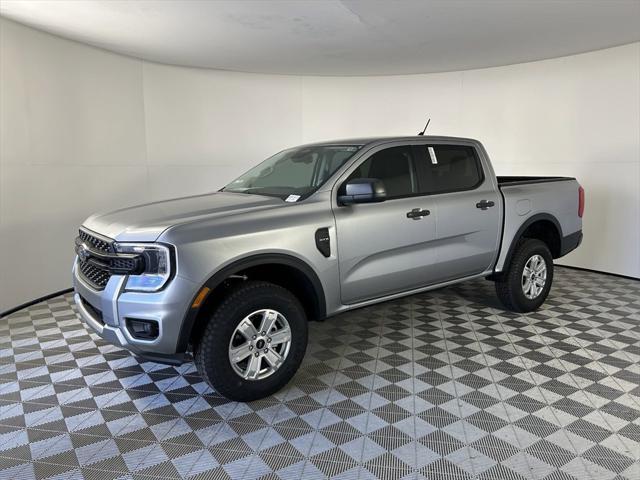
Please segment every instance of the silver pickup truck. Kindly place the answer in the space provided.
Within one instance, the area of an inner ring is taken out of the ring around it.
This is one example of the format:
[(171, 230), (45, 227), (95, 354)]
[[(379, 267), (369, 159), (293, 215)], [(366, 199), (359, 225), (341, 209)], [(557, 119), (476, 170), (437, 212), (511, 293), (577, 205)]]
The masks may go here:
[(545, 301), (553, 280), (553, 259), (564, 255), (581, 244), (584, 191), (573, 177), (496, 177), (483, 146), (477, 141), (464, 138), (417, 136), (413, 137), (353, 139), (305, 145), (277, 153), (217, 192), (152, 203), (91, 216), (83, 223), (75, 243), (76, 255), (73, 270), (76, 306), (83, 320), (104, 339), (149, 360), (174, 364), (194, 360), (199, 372), (216, 391), (232, 400), (249, 401), (275, 393), (291, 379), (302, 361), (307, 345), (307, 321), (326, 318), (351, 309), (483, 276), (495, 282), (497, 295), (507, 309), (522, 312), (533, 311)]

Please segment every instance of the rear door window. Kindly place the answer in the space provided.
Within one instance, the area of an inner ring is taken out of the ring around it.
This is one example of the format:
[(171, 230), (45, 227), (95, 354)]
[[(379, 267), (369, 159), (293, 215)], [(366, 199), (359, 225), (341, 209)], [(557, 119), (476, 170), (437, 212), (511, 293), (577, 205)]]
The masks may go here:
[(470, 190), (475, 189), (483, 182), (483, 174), (479, 159), (474, 148), (470, 146), (446, 145), (422, 145), (415, 148), (417, 149), (424, 178), (425, 193), (434, 194)]

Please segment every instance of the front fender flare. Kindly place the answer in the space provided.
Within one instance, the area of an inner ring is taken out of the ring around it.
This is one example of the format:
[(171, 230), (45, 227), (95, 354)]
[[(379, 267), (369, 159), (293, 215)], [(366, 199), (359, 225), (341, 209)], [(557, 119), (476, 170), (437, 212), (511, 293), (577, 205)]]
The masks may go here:
[(210, 277), (198, 290), (189, 304), (189, 308), (185, 315), (181, 326), (176, 348), (176, 352), (181, 353), (187, 350), (192, 331), (201, 308), (190, 308), (199, 292), (203, 287), (207, 287), (213, 290), (219, 286), (230, 276), (247, 269), (261, 265), (274, 264), (283, 265), (297, 269), (308, 278), (314, 290), (317, 301), (318, 318), (324, 318), (326, 315), (326, 301), (323, 286), (318, 276), (310, 265), (299, 258), (285, 254), (276, 254), (267, 253), (254, 255), (237, 260), (219, 270)]

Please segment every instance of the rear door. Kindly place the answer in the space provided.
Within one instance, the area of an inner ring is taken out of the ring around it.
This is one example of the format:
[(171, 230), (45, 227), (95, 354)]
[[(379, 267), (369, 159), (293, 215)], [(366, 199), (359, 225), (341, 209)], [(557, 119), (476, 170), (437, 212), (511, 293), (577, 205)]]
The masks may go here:
[(480, 154), (472, 144), (432, 144), (418, 146), (416, 156), (422, 160), (420, 166), (425, 169), (422, 173), (427, 191), (437, 203), (438, 212), (437, 225), (437, 260), (438, 282), (460, 278), (481, 273), (488, 269), (494, 262), (499, 243), (501, 228), (501, 211), (502, 205), (497, 188), (494, 184), (492, 172), (485, 172)]
[[(431, 267), (435, 262), (436, 219), (437, 215), (435, 201), (430, 197), (423, 194), (416, 170), (416, 160), (411, 146), (397, 145), (378, 147), (348, 171), (337, 183), (333, 193), (340, 266), (341, 295), (343, 303), (349, 304), (408, 290), (433, 283), (434, 271)], [(377, 178), (383, 182), (387, 191), (387, 200), (379, 203), (338, 206), (335, 197), (340, 185), (352, 178)], [(410, 214), (413, 210), (426, 213), (422, 216)]]

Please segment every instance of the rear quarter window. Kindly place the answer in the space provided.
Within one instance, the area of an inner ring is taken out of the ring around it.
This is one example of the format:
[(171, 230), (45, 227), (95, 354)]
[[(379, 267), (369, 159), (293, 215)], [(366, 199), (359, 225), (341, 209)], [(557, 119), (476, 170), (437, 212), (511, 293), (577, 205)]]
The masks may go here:
[(426, 164), (425, 181), (427, 193), (442, 193), (469, 190), (479, 187), (483, 180), (483, 174), (479, 159), (474, 148), (470, 146), (442, 145), (421, 146), (423, 150), (423, 157)]

